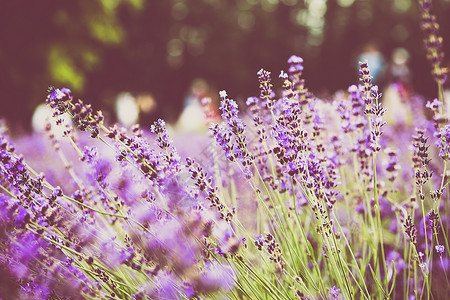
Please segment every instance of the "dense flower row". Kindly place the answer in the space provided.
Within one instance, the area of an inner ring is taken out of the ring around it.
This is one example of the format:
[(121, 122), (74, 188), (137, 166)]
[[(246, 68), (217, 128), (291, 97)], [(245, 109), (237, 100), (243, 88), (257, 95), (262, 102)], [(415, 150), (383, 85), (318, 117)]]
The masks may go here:
[[(249, 122), (241, 118), (236, 102), (230, 99), (225, 91), (220, 92), (223, 123), (210, 127), (215, 141), (207, 149), (225, 156), (227, 160), (187, 158), (184, 165), (168, 135), (165, 123), (159, 119), (148, 133), (136, 126), (129, 130), (117, 126), (106, 127), (101, 112), (95, 112), (81, 101), (74, 102), (70, 90), (51, 88), (47, 102), (55, 111), (56, 124), (65, 128), (63, 138), (56, 137), (49, 123), (47, 141), (38, 135), (18, 142), (25, 155), (20, 155), (3, 130), (0, 146), (1, 214), (1, 267), (6, 277), (1, 297), (38, 299), (69, 297), (74, 298), (151, 299), (227, 296), (255, 298), (264, 297), (313, 299), (317, 298), (384, 297), (392, 298), (446, 293), (450, 288), (439, 279), (449, 270), (448, 249), (448, 191), (449, 125), (442, 121), (441, 103), (437, 98), (426, 105), (433, 115), (431, 121), (416, 109), (414, 126), (399, 123), (385, 125), (378, 87), (372, 85), (367, 64), (361, 63), (361, 85), (350, 86), (347, 93), (338, 95), (330, 103), (319, 100), (307, 90), (301, 77), (301, 59), (293, 55), (289, 72), (280, 74), (282, 88), (280, 97), (272, 90), (270, 71), (258, 71), (261, 95), (247, 99)], [(60, 116), (69, 113), (75, 127), (65, 124)], [(32, 164), (45, 173), (36, 173)], [(154, 139), (156, 148), (148, 142)]]

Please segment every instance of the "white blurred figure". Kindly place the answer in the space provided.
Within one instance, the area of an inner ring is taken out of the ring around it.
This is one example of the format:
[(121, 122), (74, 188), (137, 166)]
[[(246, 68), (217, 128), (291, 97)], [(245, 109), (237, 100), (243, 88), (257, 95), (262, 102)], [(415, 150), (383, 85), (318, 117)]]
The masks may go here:
[(119, 94), (116, 99), (115, 106), (116, 115), (119, 123), (126, 127), (129, 127), (137, 123), (139, 118), (139, 107), (137, 102), (133, 96), (129, 92), (125, 92)]
[(201, 79), (195, 79), (191, 86), (191, 88), (185, 100), (185, 106), (176, 124), (177, 131), (182, 132), (198, 132), (202, 131), (206, 129), (207, 121), (204, 109), (201, 103), (201, 99), (205, 97), (208, 93), (209, 87), (205, 80)]
[(63, 137), (63, 133), (66, 129), (66, 125), (72, 126), (72, 121), (70, 117), (67, 113), (59, 116), (57, 118), (62, 120), (61, 124), (57, 125), (56, 120), (57, 120), (53, 115), (53, 109), (48, 106), (49, 105), (43, 104), (39, 104), (36, 108), (33, 114), (32, 119), (32, 127), (34, 132), (45, 132), (47, 127), (47, 123), (51, 125), (50, 132), (54, 134), (56, 138), (57, 137)]
[(196, 101), (191, 103), (185, 107), (176, 124), (177, 129), (181, 132), (185, 132), (200, 131), (205, 128), (206, 120), (204, 113), (203, 108), (200, 103), (200, 101)]

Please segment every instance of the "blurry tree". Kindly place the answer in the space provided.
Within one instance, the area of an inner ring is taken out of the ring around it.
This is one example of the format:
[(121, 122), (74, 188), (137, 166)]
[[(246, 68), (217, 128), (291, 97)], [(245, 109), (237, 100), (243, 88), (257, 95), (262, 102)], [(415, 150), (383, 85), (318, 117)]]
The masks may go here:
[[(398, 47), (406, 48), (411, 56), (410, 67), (414, 76), (413, 80), (416, 91), (427, 96), (436, 96), (436, 87), (430, 75), (430, 66), (426, 59), (423, 43), (423, 36), (420, 26), (420, 14), (417, 0), (328, 0), (325, 26), (323, 34), (323, 41), (318, 52), (318, 59), (314, 60), (318, 68), (327, 68), (327, 72), (323, 72), (323, 82), (329, 83), (317, 85), (318, 81), (313, 79), (314, 88), (319, 88), (324, 85), (332, 91), (343, 87), (357, 80), (357, 58), (363, 47), (369, 43), (375, 43), (386, 57), (388, 62), (394, 49)], [(438, 21), (441, 25), (440, 31), (444, 38), (444, 50), (447, 54), (447, 60), (450, 59), (450, 24), (448, 16), (450, 15), (450, 2), (445, 0), (433, 1), (434, 10), (438, 17)]]
[[(158, 112), (151, 118), (162, 117), (172, 121), (176, 118), (183, 104), (183, 99), (192, 81), (200, 76), (218, 89), (227, 89), (230, 95), (236, 98), (258, 94), (256, 72), (262, 67), (272, 71), (275, 83), (281, 69), (286, 69), (286, 59), (294, 53), (305, 58), (305, 75), (308, 86), (317, 93), (330, 92), (345, 88), (357, 80), (356, 59), (364, 44), (375, 41), (388, 60), (393, 48), (403, 47), (409, 50), (416, 91), (429, 96), (435, 96), (435, 88), (431, 78), (422, 43), (418, 5), (415, 0), (172, 0), (90, 0), (68, 1), (46, 0), (18, 0), (0, 2), (0, 72), (1, 104), (0, 115), (27, 126), (34, 107), (45, 99), (47, 85), (52, 84), (71, 88), (76, 96), (84, 99), (98, 108), (111, 110), (114, 96), (123, 91), (152, 93), (158, 102)], [(446, 52), (450, 54), (450, 1), (436, 0), (434, 4)]]
[[(92, 1), (88, 0), (72, 1), (42, 0), (43, 1), (19, 0), (17, 1), (0, 1), (0, 66), (1, 74), (0, 87), (2, 92), (0, 97), (1, 105), (0, 116), (5, 117), (14, 124), (28, 126), (34, 107), (45, 100), (46, 94), (46, 87), (51, 84), (67, 86), (80, 96), (84, 95), (94, 69), (101, 67), (102, 55), (104, 51), (120, 43), (124, 38), (125, 30), (117, 21), (115, 10), (120, 1)], [(141, 0), (123, 0), (124, 4), (131, 6), (137, 9), (143, 4)]]

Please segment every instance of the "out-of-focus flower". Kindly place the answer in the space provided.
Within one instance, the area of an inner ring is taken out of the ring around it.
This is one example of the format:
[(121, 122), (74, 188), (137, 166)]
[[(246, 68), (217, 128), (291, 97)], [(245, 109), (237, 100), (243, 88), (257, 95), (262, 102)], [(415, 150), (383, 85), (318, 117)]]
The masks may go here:
[(199, 279), (196, 283), (195, 290), (201, 293), (207, 294), (219, 290), (228, 291), (233, 288), (236, 277), (231, 267), (220, 263), (214, 260), (211, 262), (206, 262), (203, 273), (201, 274)]
[(448, 70), (443, 65), (444, 57), (444, 53), (442, 49), (443, 39), (439, 32), (439, 25), (436, 20), (436, 16), (432, 12), (432, 0), (422, 0), (419, 1), (422, 14), (422, 29), (425, 36), (424, 42), (427, 53), (427, 58), (431, 64), (432, 68), (432, 74), (436, 82), (442, 84), (446, 82)]
[(392, 260), (395, 264), (395, 266), (396, 274), (397, 274), (403, 270), (405, 266), (405, 263), (401, 255), (396, 251), (393, 250), (389, 252), (386, 258), (386, 260), (389, 266), (392, 266)]
[(439, 156), (443, 158), (444, 160), (448, 160), (450, 157), (450, 125), (447, 125), (440, 129), (440, 130), (436, 135), (439, 140), (437, 144), (438, 147), (440, 151), (439, 152)]
[(333, 286), (333, 287), (329, 289), (329, 293), (333, 300), (334, 299), (339, 299), (339, 295), (341, 291), (340, 289), (335, 286)]

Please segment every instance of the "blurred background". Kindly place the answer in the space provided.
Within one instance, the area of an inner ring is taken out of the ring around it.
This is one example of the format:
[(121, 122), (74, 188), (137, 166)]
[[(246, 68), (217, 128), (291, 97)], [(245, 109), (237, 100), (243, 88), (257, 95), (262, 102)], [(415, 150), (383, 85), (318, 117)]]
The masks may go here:
[[(258, 94), (257, 72), (261, 67), (271, 71), (276, 87), (280, 70), (286, 70), (286, 61), (293, 54), (303, 57), (305, 68), (304, 75), (308, 88), (317, 95), (325, 98), (335, 92), (357, 82), (357, 60), (368, 58), (378, 83), (382, 85), (402, 76), (413, 91), (427, 97), (435, 97), (437, 88), (430, 74), (430, 66), (426, 59), (420, 23), (420, 11), (416, 0), (85, 0), (71, 1), (49, 0), (0, 1), (0, 118), (4, 118), (16, 131), (28, 131), (31, 127), (31, 118), (38, 104), (45, 101), (48, 85), (70, 88), (75, 96), (103, 111), (112, 122), (121, 117), (114, 110), (125, 112), (125, 119), (139, 118), (140, 124), (147, 126), (160, 116), (171, 123), (180, 118), (183, 108), (196, 99), (207, 96), (217, 101), (219, 90), (225, 89), (231, 97), (238, 100)], [(448, 62), (450, 50), (450, 0), (434, 0), (433, 8), (438, 20)]]

